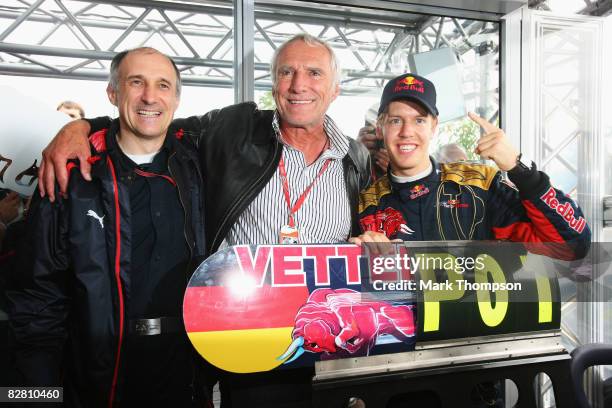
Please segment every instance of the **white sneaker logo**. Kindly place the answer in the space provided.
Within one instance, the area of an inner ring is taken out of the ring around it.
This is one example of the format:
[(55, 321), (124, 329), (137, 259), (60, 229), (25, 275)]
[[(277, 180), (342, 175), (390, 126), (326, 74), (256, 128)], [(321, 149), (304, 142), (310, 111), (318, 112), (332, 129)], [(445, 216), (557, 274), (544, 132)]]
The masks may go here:
[(105, 216), (100, 217), (92, 210), (88, 210), (87, 214), (85, 215), (95, 218), (100, 224), (101, 228), (104, 228), (103, 221), (103, 220)]

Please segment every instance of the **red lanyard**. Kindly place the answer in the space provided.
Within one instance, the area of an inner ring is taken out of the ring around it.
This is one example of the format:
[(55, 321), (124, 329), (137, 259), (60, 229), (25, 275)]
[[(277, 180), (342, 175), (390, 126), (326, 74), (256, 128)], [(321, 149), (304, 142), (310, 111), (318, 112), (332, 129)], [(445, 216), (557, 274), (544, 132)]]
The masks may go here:
[(290, 197), (288, 180), (286, 171), (284, 163), (284, 159), (282, 155), (280, 160), (279, 165), (280, 176), (283, 184), (283, 190), (286, 203), (290, 211), (289, 216), (289, 225), (291, 228), (295, 228), (295, 224), (294, 215), (299, 209), (302, 205), (313, 186), (320, 176), (325, 172), (329, 165), (332, 159), (327, 159), (323, 165), (321, 169), (314, 179), (310, 184), (304, 191), (297, 200), (293, 207), (291, 207), (291, 202)]

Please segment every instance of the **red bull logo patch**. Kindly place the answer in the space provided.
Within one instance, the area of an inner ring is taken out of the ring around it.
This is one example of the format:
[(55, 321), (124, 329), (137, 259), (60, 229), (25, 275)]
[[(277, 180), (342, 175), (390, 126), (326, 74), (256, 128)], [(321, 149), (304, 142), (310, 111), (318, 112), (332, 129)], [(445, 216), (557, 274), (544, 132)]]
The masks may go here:
[(408, 90), (415, 91), (420, 93), (424, 93), (424, 85), (423, 81), (421, 81), (411, 76), (407, 76), (402, 79), (397, 80), (394, 88), (394, 92), (399, 92)]
[(418, 184), (411, 189), (410, 192), (411, 193), (409, 197), (412, 200), (427, 194), (429, 193), (429, 189), (423, 184)]
[(389, 207), (383, 210), (379, 210), (375, 213), (361, 218), (360, 223), (364, 231), (373, 231), (382, 233), (386, 236), (391, 239), (397, 238), (397, 233), (401, 232), (409, 235), (415, 232), (408, 227), (406, 222), (401, 212), (393, 208)]
[(466, 203), (462, 203), (459, 199), (454, 199), (452, 200), (444, 201), (440, 202), (440, 206), (444, 207), (445, 208), (467, 208), (470, 206)]
[(578, 218), (574, 217), (575, 211), (570, 202), (568, 201), (563, 204), (560, 203), (557, 198), (557, 192), (552, 186), (541, 198), (547, 206), (553, 210), (562, 217), (565, 222), (575, 231), (582, 234), (586, 224), (586, 220), (581, 216)]

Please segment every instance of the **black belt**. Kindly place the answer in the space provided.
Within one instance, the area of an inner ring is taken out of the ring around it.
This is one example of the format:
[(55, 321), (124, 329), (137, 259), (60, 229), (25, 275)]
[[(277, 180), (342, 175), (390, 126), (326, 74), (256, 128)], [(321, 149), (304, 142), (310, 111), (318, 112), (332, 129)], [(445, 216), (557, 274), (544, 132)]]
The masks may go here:
[(176, 333), (184, 331), (184, 326), (181, 318), (177, 317), (158, 317), (160, 318), (138, 319), (131, 319), (129, 322), (129, 334), (134, 335), (143, 336), (156, 335), (168, 333)]

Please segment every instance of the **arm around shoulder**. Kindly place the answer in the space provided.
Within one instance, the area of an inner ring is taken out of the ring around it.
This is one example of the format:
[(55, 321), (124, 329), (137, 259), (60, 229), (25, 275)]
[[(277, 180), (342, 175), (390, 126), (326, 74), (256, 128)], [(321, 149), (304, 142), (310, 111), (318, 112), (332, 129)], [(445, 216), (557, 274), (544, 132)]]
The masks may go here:
[[(90, 174), (91, 166), (87, 159), (89, 158), (91, 154), (88, 136), (91, 129), (90, 124), (87, 120), (75, 120), (65, 125), (58, 133), (42, 153), (42, 159), (38, 174), (38, 185), (41, 197), (47, 195), (51, 201), (55, 201), (55, 182), (59, 184), (60, 192), (65, 194), (67, 190), (68, 180), (68, 174), (66, 166), (69, 159), (79, 159), (81, 173), (86, 180), (91, 180)], [(97, 127), (104, 118), (97, 118), (95, 123)]]
[(203, 140), (207, 139), (209, 127), (219, 110), (214, 110), (200, 116), (193, 116), (186, 118), (182, 118), (174, 119), (172, 123), (172, 128), (181, 134), (184, 141), (192, 144), (198, 149), (201, 145)]

